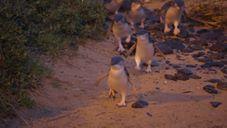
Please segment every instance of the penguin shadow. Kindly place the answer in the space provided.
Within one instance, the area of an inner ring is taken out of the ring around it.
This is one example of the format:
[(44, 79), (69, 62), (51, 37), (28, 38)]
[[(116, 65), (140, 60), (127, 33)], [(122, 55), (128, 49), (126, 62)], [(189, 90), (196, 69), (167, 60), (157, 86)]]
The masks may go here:
[(143, 99), (144, 99), (150, 102), (155, 102), (157, 104), (173, 103), (182, 102), (188, 102), (193, 101), (197, 102), (209, 99), (213, 98), (211, 97), (213, 96), (197, 95), (181, 93), (173, 93), (167, 92), (155, 91), (151, 92), (153, 91), (148, 91), (144, 93), (143, 94)]

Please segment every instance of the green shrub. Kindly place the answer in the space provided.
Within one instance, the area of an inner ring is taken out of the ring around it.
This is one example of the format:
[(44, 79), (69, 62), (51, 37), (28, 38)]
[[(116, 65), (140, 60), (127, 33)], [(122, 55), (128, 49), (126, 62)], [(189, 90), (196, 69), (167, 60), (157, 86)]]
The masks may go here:
[(30, 99), (27, 93), (27, 89), (35, 86), (45, 72), (41, 64), (35, 59), (34, 55), (37, 55), (45, 53), (49, 53), (55, 55), (66, 45), (72, 42), (75, 43), (76, 39), (80, 39), (93, 38), (94, 33), (104, 33), (103, 25), (106, 15), (102, 3), (98, 0), (84, 0), (84, 2), (81, 0), (17, 0), (19, 1), (11, 0), (1, 0), (0, 3), (0, 72), (0, 113), (11, 111), (8, 104), (12, 104), (16, 106), (24, 106), (31, 107), (34, 103), (32, 99)]

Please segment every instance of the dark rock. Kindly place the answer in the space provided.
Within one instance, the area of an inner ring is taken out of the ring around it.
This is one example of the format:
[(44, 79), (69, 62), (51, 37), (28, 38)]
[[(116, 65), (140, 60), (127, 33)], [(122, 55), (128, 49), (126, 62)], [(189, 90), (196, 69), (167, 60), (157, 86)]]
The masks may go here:
[(219, 82), (218, 81), (217, 86), (218, 89), (227, 91), (227, 82)]
[(188, 76), (193, 74), (193, 73), (190, 69), (184, 68), (182, 69), (177, 69), (177, 74), (188, 75)]
[(162, 43), (157, 44), (158, 48), (165, 54), (172, 54), (174, 49), (177, 50), (183, 51), (181, 50), (185, 49), (185, 46), (184, 45), (180, 40), (176, 39), (170, 39)]
[(201, 79), (201, 77), (197, 75), (193, 74), (189, 76), (191, 77), (189, 78), (196, 79)]
[(209, 53), (208, 57), (212, 60), (219, 60), (224, 59), (225, 54), (223, 53)]
[(163, 54), (173, 54), (173, 49), (171, 49), (171, 47), (163, 43), (159, 43), (158, 45), (157, 43), (158, 48), (162, 51)]
[(131, 3), (133, 3), (129, 0), (124, 0), (119, 10), (119, 12), (126, 12), (130, 10), (131, 8)]
[(197, 58), (205, 55), (205, 53), (203, 52), (199, 52), (197, 53), (192, 55), (192, 57)]
[(206, 64), (201, 65), (202, 68), (206, 68), (215, 67), (219, 67), (220, 68), (224, 66), (225, 65), (221, 62), (215, 61), (210, 61), (208, 62), (204, 63)]
[(182, 52), (187, 53), (191, 53), (195, 50), (194, 49), (190, 47), (186, 47), (186, 48), (182, 50)]
[(208, 40), (223, 40), (224, 36), (224, 34), (222, 30), (216, 29), (214, 30), (207, 30), (200, 32), (202, 31), (198, 32), (200, 31), (196, 32), (201, 35), (199, 36), (203, 39)]
[(174, 75), (166, 74), (165, 75), (165, 79), (176, 81), (177, 81), (177, 79)]
[(212, 45), (209, 49), (213, 51), (224, 52), (226, 52), (227, 50), (227, 44), (223, 43), (216, 43)]
[(154, 88), (157, 90), (160, 90), (160, 88), (158, 87)]
[(214, 94), (218, 94), (218, 92), (215, 88), (215, 87), (211, 85), (207, 85), (203, 87), (203, 90), (209, 93)]
[(189, 76), (184, 74), (178, 73), (176, 74), (175, 75), (176, 79), (179, 80), (183, 80), (184, 81), (189, 80)]
[(162, 43), (164, 43), (171, 47), (172, 49), (181, 50), (185, 49), (185, 47), (183, 43), (184, 42), (182, 42), (178, 39), (172, 39), (168, 40), (164, 42)]
[(225, 74), (227, 74), (227, 66), (226, 66), (222, 68), (221, 71)]
[(181, 69), (177, 69), (177, 73), (173, 74), (175, 75), (165, 74), (165, 78), (169, 80), (178, 81), (176, 80), (181, 80), (185, 81), (191, 79), (189, 78), (196, 79), (201, 79), (201, 77), (194, 74), (193, 73), (190, 69), (185, 68)]
[(154, 66), (159, 66), (159, 63), (157, 61), (153, 61), (151, 65), (151, 66), (156, 67)]
[(181, 28), (181, 31), (179, 36), (183, 38), (187, 38), (189, 36), (189, 32), (185, 29), (187, 28)]
[(167, 60), (165, 63), (168, 64), (170, 64), (170, 61)]
[(214, 101), (212, 102), (209, 103), (213, 106), (212, 107), (216, 108), (222, 104), (221, 102)]
[(227, 58), (222, 60), (220, 61), (225, 65), (227, 65)]
[(180, 67), (182, 66), (175, 64), (170, 64), (170, 66), (171, 66), (176, 69), (182, 68)]
[(187, 67), (194, 68), (198, 66), (196, 65), (192, 65), (188, 64), (188, 65), (185, 66)]
[(147, 112), (146, 114), (151, 117), (153, 116), (151, 113)]
[(199, 61), (200, 62), (204, 62), (205, 63), (211, 61), (207, 56), (203, 56), (195, 58), (195, 60)]
[(133, 108), (143, 108), (149, 105), (148, 102), (147, 102), (143, 100), (138, 100), (130, 106)]
[(197, 31), (197, 34), (203, 34), (208, 32), (208, 29), (201, 29)]
[(190, 48), (194, 50), (192, 51), (199, 50), (204, 50), (204, 49), (201, 45), (197, 45), (194, 44), (190, 45)]
[(183, 91), (185, 92), (181, 92), (184, 93), (191, 93), (193, 91)]
[(211, 80), (207, 80), (207, 82), (214, 83), (216, 83), (223, 82), (219, 79), (209, 79)]

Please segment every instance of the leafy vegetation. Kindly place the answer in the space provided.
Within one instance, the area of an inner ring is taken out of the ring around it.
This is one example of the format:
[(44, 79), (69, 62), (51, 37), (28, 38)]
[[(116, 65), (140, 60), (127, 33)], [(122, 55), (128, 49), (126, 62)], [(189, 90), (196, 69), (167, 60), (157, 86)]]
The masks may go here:
[(99, 0), (84, 0), (82, 3), (82, 0), (17, 0), (19, 1), (11, 0), (1, 0), (0, 3), (0, 76), (0, 116), (3, 116), (3, 113), (11, 111), (10, 105), (32, 107), (34, 100), (30, 99), (27, 93), (27, 89), (34, 87), (39, 81), (41, 76), (46, 72), (38, 60), (34, 59), (34, 54), (48, 53), (53, 55), (57, 54), (59, 49), (61, 49), (66, 45), (71, 43), (76, 44), (76, 39), (92, 38), (95, 33), (104, 33), (103, 26), (106, 14), (103, 7)]

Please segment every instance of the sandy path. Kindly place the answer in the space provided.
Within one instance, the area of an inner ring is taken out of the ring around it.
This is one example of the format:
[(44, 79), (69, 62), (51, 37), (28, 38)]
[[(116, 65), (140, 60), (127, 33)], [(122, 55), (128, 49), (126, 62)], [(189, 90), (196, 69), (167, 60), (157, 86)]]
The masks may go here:
[[(99, 42), (89, 42), (84, 45), (81, 45), (77, 51), (68, 51), (54, 62), (52, 64), (48, 63), (48, 65), (52, 68), (53, 72), (51, 76), (43, 80), (43, 87), (33, 94), (38, 107), (31, 110), (27, 110), (23, 112), (24, 117), (29, 120), (34, 128), (199, 128), (223, 128), (227, 127), (227, 104), (226, 99), (227, 95), (224, 91), (217, 95), (213, 96), (205, 92), (202, 87), (207, 84), (203, 82), (210, 78), (223, 78), (222, 72), (214, 73), (202, 70), (196, 72), (198, 75), (202, 76), (202, 79), (196, 80), (191, 79), (187, 81), (179, 81), (177, 82), (166, 80), (163, 74), (175, 72), (175, 69), (171, 68), (165, 70), (166, 65), (162, 63), (160, 58), (155, 58), (156, 61), (160, 63), (159, 66), (153, 67), (152, 66), (153, 72), (149, 74), (137, 71), (134, 68), (133, 56), (127, 59), (127, 66), (131, 75), (131, 79), (135, 84), (140, 86), (136, 92), (128, 96), (128, 103), (127, 107), (121, 108), (116, 107), (115, 105), (120, 99), (119, 95), (115, 100), (109, 99), (107, 95), (108, 89), (105, 81), (103, 81), (101, 85), (97, 87), (94, 86), (94, 82), (99, 75), (107, 71), (110, 57), (115, 54), (114, 52), (115, 45), (110, 41), (107, 40)], [(138, 95), (143, 95), (144, 99), (149, 102), (149, 107), (138, 109), (131, 108), (131, 104), (135, 101)], [(177, 60), (174, 54), (167, 56), (171, 63), (180, 64), (193, 64), (198, 63), (191, 58), (191, 56), (181, 56), (187, 60), (183, 61)], [(209, 103), (211, 101), (217, 101), (224, 103), (217, 108), (213, 108)], [(182, 93), (186, 91), (191, 91), (191, 93)]]

